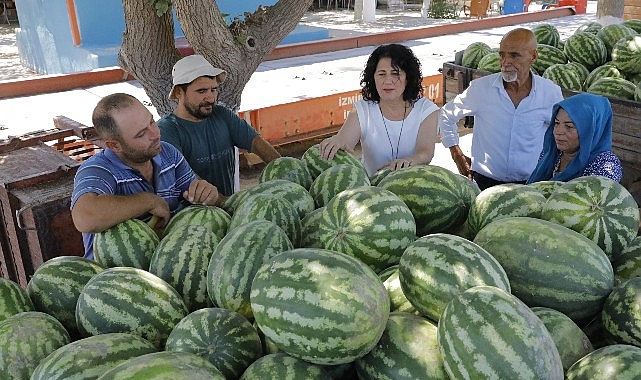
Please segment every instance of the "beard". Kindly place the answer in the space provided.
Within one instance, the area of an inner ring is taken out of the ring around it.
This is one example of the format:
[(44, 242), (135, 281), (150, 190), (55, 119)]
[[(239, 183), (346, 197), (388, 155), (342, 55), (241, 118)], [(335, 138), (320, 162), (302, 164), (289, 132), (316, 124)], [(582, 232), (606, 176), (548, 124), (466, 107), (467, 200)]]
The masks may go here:
[[(197, 105), (191, 104), (186, 104), (185, 107), (186, 111), (193, 117), (200, 120), (203, 120), (209, 117), (213, 111), (214, 103), (208, 103), (204, 102)], [(212, 107), (208, 110), (203, 110), (204, 107)]]
[(514, 71), (513, 72), (509, 72), (501, 71), (501, 73), (503, 81), (508, 82), (515, 82), (518, 78), (518, 72)]

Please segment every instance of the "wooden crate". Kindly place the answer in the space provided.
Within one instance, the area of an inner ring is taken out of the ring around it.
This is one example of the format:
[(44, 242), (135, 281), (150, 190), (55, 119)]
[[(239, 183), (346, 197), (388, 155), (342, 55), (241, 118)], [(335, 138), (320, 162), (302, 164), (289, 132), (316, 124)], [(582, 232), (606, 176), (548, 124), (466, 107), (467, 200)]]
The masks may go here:
[(624, 20), (635, 19), (641, 19), (641, 2), (638, 0), (624, 0), (624, 11), (623, 16)]

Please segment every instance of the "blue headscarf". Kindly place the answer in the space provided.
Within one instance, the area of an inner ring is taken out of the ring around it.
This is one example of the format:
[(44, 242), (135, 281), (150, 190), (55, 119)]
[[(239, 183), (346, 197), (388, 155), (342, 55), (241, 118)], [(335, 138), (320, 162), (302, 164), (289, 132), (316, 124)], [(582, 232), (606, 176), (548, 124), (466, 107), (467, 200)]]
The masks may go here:
[[(527, 183), (545, 180), (567, 181), (580, 176), (588, 164), (599, 154), (611, 150), (612, 132), (612, 110), (609, 100), (605, 97), (588, 93), (581, 93), (563, 100), (553, 106), (552, 118), (549, 126), (545, 132), (542, 155), (537, 164)], [(553, 175), (556, 163), (561, 153), (557, 148), (553, 133), (555, 121), (559, 108), (563, 108), (572, 120), (577, 130), (579, 138), (579, 150), (576, 155), (562, 172)]]

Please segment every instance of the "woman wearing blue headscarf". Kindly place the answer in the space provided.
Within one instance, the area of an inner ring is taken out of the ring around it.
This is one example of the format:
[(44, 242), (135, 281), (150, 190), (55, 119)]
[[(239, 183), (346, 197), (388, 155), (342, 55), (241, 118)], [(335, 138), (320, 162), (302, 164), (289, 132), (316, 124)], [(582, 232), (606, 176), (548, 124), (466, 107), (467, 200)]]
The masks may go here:
[(554, 105), (551, 122), (544, 136), (543, 149), (541, 156), (527, 183), (531, 183), (544, 180), (567, 181), (581, 176), (598, 175), (607, 177), (619, 183), (622, 177), (622, 168), (620, 160), (611, 150), (612, 132), (612, 111), (609, 100), (605, 97), (587, 93), (582, 93), (570, 97)]

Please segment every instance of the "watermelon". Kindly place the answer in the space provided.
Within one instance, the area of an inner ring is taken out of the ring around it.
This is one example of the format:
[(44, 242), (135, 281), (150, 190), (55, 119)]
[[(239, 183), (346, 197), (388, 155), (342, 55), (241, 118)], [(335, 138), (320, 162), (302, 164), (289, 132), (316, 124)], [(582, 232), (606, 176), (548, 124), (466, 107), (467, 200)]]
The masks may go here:
[(263, 356), (250, 365), (241, 376), (239, 380), (263, 380), (268, 379), (291, 380), (298, 380), (302, 379), (309, 380), (326, 380), (331, 378), (327, 372), (322, 367), (291, 356), (285, 353), (274, 353)]
[(144, 222), (138, 219), (129, 219), (101, 232), (94, 235), (93, 249), (94, 253), (94, 259), (101, 267), (108, 268), (120, 266), (132, 267), (145, 270), (148, 269), (150, 260), (156, 247), (159, 242), (159, 238), (152, 228)]
[(624, 74), (619, 71), (619, 69), (610, 62), (608, 62), (592, 70), (588, 76), (585, 81), (584, 86), (586, 90), (597, 80), (604, 77), (614, 77), (625, 78)]
[(479, 61), (477, 66), (478, 70), (485, 71), (491, 73), (495, 73), (500, 72), (500, 57), (498, 52), (492, 52), (487, 54)]
[(416, 222), (418, 236), (447, 231), (460, 226), (467, 218), (469, 209), (477, 191), (471, 181), (442, 167), (431, 165), (418, 165), (390, 173), (379, 183), (378, 187), (388, 190), (395, 194), (409, 207)]
[(104, 269), (95, 262), (85, 258), (74, 256), (58, 256), (47, 261), (37, 269), (27, 284), (26, 290), (34, 305), (36, 310), (52, 315), (63, 325), (73, 338), (77, 337), (78, 331), (75, 315), (75, 311), (78, 298), (83, 288), (92, 277)]
[(588, 92), (603, 96), (621, 99), (634, 101), (637, 88), (635, 84), (623, 78), (615, 77), (603, 77), (593, 82), (586, 90)]
[(185, 225), (178, 229), (172, 229), (159, 243), (151, 259), (149, 271), (172, 286), (181, 296), (188, 310), (192, 311), (213, 305), (207, 293), (207, 266), (219, 239), (214, 231), (203, 225)]
[(25, 289), (21, 288), (18, 284), (11, 280), (4, 278), (0, 278), (0, 322), (11, 316), (21, 312), (34, 311), (34, 305), (29, 295)]
[(612, 259), (614, 252), (619, 252), (633, 240), (638, 233), (640, 219), (638, 206), (634, 198), (623, 185), (606, 177), (598, 176), (586, 176), (576, 178), (566, 183), (551, 195), (544, 206), (541, 215), (542, 219), (554, 222), (578, 232), (592, 240)]
[(607, 51), (607, 56), (610, 57), (614, 46), (618, 41), (625, 37), (632, 36), (638, 34), (634, 30), (622, 24), (610, 24), (602, 27), (597, 33), (597, 37), (601, 39), (604, 43), (606, 47)]
[(639, 19), (628, 19), (622, 22), (623, 25), (628, 27), (634, 30), (638, 33), (641, 33), (641, 20)]
[(257, 332), (248, 320), (236, 312), (227, 309), (217, 308), (204, 308), (191, 313), (181, 320), (173, 329), (167, 339), (165, 350), (170, 351), (186, 352), (198, 355), (210, 362), (228, 379), (237, 379), (249, 365), (262, 355), (261, 342)]
[(534, 182), (528, 185), (533, 187), (543, 194), (546, 199), (553, 193), (556, 189), (564, 184), (564, 182), (560, 181), (547, 180), (545, 181)]
[(582, 84), (582, 89), (586, 88), (585, 87), (585, 82), (590, 73), (590, 72), (584, 65), (577, 62), (569, 62), (565, 65), (573, 69), (574, 69), (579, 76), (581, 84)]
[(543, 72), (542, 77), (549, 79), (558, 85), (562, 88), (577, 91), (581, 91), (583, 88), (583, 83), (580, 75), (573, 66), (570, 66), (566, 64), (552, 64)]
[(80, 379), (95, 379), (107, 371), (125, 361), (135, 357), (157, 351), (155, 347), (151, 342), (136, 335), (127, 333), (108, 333), (77, 340), (55, 350), (38, 364), (32, 375), (31, 380), (57, 380)]
[(540, 73), (544, 73), (547, 68), (555, 64), (565, 64), (568, 60), (564, 52), (558, 48), (554, 45), (539, 43), (537, 46), (538, 57), (532, 65), (535, 70)]
[(383, 167), (377, 171), (371, 176), (370, 177), (370, 184), (373, 186), (377, 186), (384, 177), (394, 171), (387, 167)]
[(360, 260), (369, 266), (376, 272), (398, 263), (404, 250), (416, 237), (416, 226), (412, 213), (406, 204), (394, 193), (379, 187), (366, 186), (342, 191), (330, 200), (323, 210), (317, 223), (319, 234), (319, 239), (323, 248), (347, 254)]
[(532, 30), (539, 44), (543, 44), (555, 47), (557, 47), (559, 43), (560, 39), (560, 33), (554, 25), (547, 23), (542, 23), (535, 26)]
[(309, 189), (313, 180), (312, 176), (304, 161), (295, 157), (282, 156), (275, 159), (266, 164), (259, 177), (259, 183), (261, 183), (276, 179), (281, 179), (290, 181), (300, 185), (306, 189)]
[(271, 221), (283, 229), (294, 246), (299, 246), (301, 239), (302, 228), (300, 218), (297, 210), (291, 203), (282, 197), (275, 194), (262, 193), (264, 194), (252, 194), (246, 198), (234, 213), (231, 220), (229, 228), (230, 230), (246, 223), (261, 219)]
[(615, 288), (607, 298), (603, 306), (602, 315), (602, 321), (605, 328), (618, 343), (641, 346), (641, 277), (634, 277)]
[(491, 286), (482, 285), (470, 288), (454, 298), (445, 308), (438, 325), (438, 343), (444, 362), (445, 368), (451, 379), (563, 379), (563, 368), (560, 356), (552, 338), (541, 320), (521, 301), (515, 296), (501, 289)]
[(620, 252), (615, 252), (613, 255), (612, 262), (615, 279), (615, 284), (618, 285), (634, 277), (641, 277), (641, 236), (637, 236)]
[(507, 274), (513, 294), (530, 306), (545, 306), (562, 312), (578, 323), (588, 320), (598, 313), (613, 286), (613, 271), (608, 257), (595, 243), (586, 237), (561, 225), (544, 220), (526, 217), (510, 217), (493, 221), (478, 232), (474, 241), (495, 257)]
[(93, 277), (85, 286), (79, 296), (76, 308), (76, 318), (80, 332), (84, 337), (113, 332), (133, 333), (152, 342), (157, 349), (162, 349), (167, 337), (173, 328), (188, 312), (187, 308), (179, 293), (165, 281), (150, 273), (136, 268), (124, 267), (107, 268)]
[(605, 43), (595, 34), (587, 32), (578, 32), (568, 37), (564, 45), (564, 51), (569, 61), (583, 64), (588, 70), (592, 70), (597, 67), (603, 64), (607, 61), (608, 55), (607, 49)]
[(250, 298), (255, 319), (261, 331), (283, 351), (291, 355), (316, 364), (331, 365), (348, 363), (367, 354), (376, 344), (382, 335), (389, 315), (390, 302), (385, 288), (377, 276), (367, 265), (351, 256), (330, 250), (309, 248), (299, 248), (281, 253), (260, 268), (254, 278), (251, 289)]
[(462, 58), (462, 66), (474, 69), (478, 68), (478, 63), (483, 57), (491, 52), (491, 49), (489, 45), (483, 42), (478, 41), (470, 44), (466, 47), (463, 53)]
[(587, 22), (581, 25), (576, 29), (574, 33), (585, 32), (590, 33), (595, 35), (599, 32), (598, 31), (604, 26), (598, 22), (594, 21), (590, 21), (592, 22)]
[(612, 64), (627, 74), (636, 74), (641, 73), (641, 35), (630, 35), (632, 36), (627, 36), (617, 41), (613, 46), (611, 55), (612, 57)]
[(355, 166), (364, 168), (361, 162), (353, 155), (343, 150), (338, 150), (331, 160), (325, 160), (320, 154), (320, 144), (315, 144), (307, 149), (302, 155), (301, 159), (306, 165), (313, 179), (315, 179), (321, 172), (334, 165), (339, 164), (350, 164)]
[(170, 219), (169, 223), (165, 226), (163, 236), (176, 229), (181, 229), (188, 225), (201, 225), (208, 228), (217, 235), (219, 239), (226, 235), (231, 218), (230, 215), (223, 209), (217, 206), (195, 205), (195, 204), (184, 208), (178, 212)]
[(326, 205), (328, 201), (341, 191), (357, 187), (370, 185), (370, 181), (365, 170), (356, 166), (348, 164), (339, 164), (331, 167), (320, 173), (314, 180), (309, 190), (310, 194), (314, 200), (316, 207), (322, 207)]
[(260, 183), (252, 187), (248, 188), (240, 194), (235, 206), (234, 210), (238, 208), (245, 200), (256, 194), (269, 194), (278, 196), (290, 202), (298, 212), (299, 218), (303, 218), (307, 213), (312, 211), (315, 207), (313, 198), (305, 188), (295, 183), (286, 180), (276, 179)]
[(422, 315), (436, 322), (450, 300), (467, 289), (479, 285), (489, 285), (498, 287), (510, 293), (510, 284), (506, 273), (496, 259), (488, 252), (476, 244), (461, 237), (447, 234), (432, 234), (421, 237), (408, 246), (401, 258), (399, 265), (399, 278), (403, 293), (415, 308), (420, 311)]
[(211, 363), (205, 359), (195, 354), (187, 352), (164, 351), (147, 354), (132, 358), (116, 366), (99, 377), (98, 380), (134, 380), (145, 379), (150, 380), (154, 379), (191, 380), (226, 380), (225, 376)]
[(374, 348), (365, 356), (356, 360), (356, 368), (359, 379), (424, 379), (447, 380), (448, 376), (444, 367), (437, 340), (437, 326), (423, 317), (401, 312), (390, 313), (386, 327), (381, 338)]
[(569, 368), (566, 374), (566, 380), (598, 380), (615, 379), (620, 380), (637, 379), (641, 371), (641, 348), (631, 345), (615, 344), (603, 347), (596, 350), (585, 356)]
[(221, 208), (229, 214), (232, 215), (237, 207), (239, 206), (244, 198), (250, 191), (253, 187), (249, 188), (245, 188), (235, 192), (224, 200)]
[(252, 280), (261, 265), (280, 253), (294, 248), (284, 231), (272, 222), (264, 220), (258, 220), (244, 224), (233, 229), (226, 235), (214, 249), (207, 267), (207, 291), (210, 298), (215, 305), (229, 309), (239, 313), (248, 319), (253, 319), (249, 296)]
[(378, 275), (387, 291), (390, 299), (390, 312), (405, 312), (420, 315), (420, 313), (409, 301), (404, 294), (400, 284), (399, 271), (399, 265), (394, 265), (379, 273)]
[(38, 311), (26, 311), (11, 316), (0, 322), (0, 375), (3, 379), (18, 380), (28, 380), (41, 360), (45, 358), (51, 353), (70, 342), (71, 338), (61, 323), (52, 316)]
[(502, 218), (513, 216), (522, 216), (539, 218), (546, 200), (545, 196), (537, 189), (528, 185), (509, 183), (507, 184), (501, 184), (487, 188), (479, 193), (479, 194), (474, 200), (470, 209), (467, 222), (469, 226), (472, 237), (481, 229), (492, 221)]
[(308, 214), (301, 220), (302, 232), (302, 236), (301, 247), (314, 248), (322, 248), (323, 244), (321, 240), (321, 232), (318, 226), (321, 220), (324, 207), (320, 207), (313, 211)]
[(577, 361), (594, 350), (594, 349), (588, 337), (575, 322), (564, 314), (554, 309), (543, 307), (533, 307), (532, 310), (543, 323), (550, 334), (553, 340), (561, 358), (564, 370), (566, 370)]

